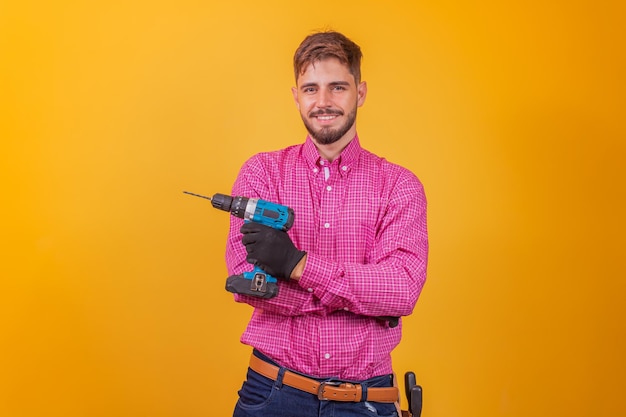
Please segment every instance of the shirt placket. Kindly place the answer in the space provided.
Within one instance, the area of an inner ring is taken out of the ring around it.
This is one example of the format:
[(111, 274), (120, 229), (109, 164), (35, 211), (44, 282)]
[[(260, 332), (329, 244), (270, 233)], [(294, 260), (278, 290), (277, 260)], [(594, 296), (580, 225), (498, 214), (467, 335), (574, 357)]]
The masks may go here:
[[(318, 248), (318, 253), (325, 258), (330, 259), (335, 259), (337, 251), (337, 234), (340, 229), (341, 201), (342, 190), (343, 188), (342, 179), (338, 172), (337, 162), (331, 163), (322, 160), (320, 163), (321, 167), (320, 178), (320, 207)], [(326, 375), (336, 368), (334, 364), (336, 360), (335, 355), (336, 349), (333, 342), (336, 338), (332, 328), (320, 328), (320, 368), (321, 374)], [(321, 325), (331, 325), (327, 322)]]

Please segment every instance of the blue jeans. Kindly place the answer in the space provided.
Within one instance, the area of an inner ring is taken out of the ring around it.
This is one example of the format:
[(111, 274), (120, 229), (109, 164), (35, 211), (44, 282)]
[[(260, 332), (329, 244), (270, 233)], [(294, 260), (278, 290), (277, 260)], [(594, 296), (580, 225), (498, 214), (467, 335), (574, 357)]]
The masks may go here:
[[(282, 384), (282, 378), (285, 368), (280, 368), (279, 376), (276, 381), (267, 378), (248, 368), (247, 378), (239, 392), (239, 398), (232, 417), (355, 417), (360, 416), (377, 417), (398, 417), (395, 404), (391, 403), (367, 402), (343, 402), (319, 400), (317, 396)], [(392, 386), (392, 375), (386, 375), (359, 382), (366, 387), (387, 387)], [(259, 352), (255, 351), (255, 355), (277, 366), (276, 364)], [(335, 381), (332, 379), (316, 379), (320, 381)]]

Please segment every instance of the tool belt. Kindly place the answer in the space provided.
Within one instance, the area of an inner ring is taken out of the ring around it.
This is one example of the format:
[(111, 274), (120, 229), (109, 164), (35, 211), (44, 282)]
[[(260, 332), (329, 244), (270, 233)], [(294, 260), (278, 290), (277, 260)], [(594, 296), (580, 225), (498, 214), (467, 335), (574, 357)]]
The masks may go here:
[[(282, 379), (282, 383), (289, 386), (315, 395), (321, 400), (329, 400), (347, 402), (357, 402), (366, 401), (392, 403), (399, 401), (399, 392), (397, 387), (371, 388), (367, 386), (365, 398), (363, 395), (363, 388), (361, 384), (355, 384), (343, 382), (321, 382), (287, 370), (285, 371)], [(249, 367), (256, 372), (272, 380), (276, 380), (279, 373), (279, 368), (261, 359), (252, 354), (250, 361)]]

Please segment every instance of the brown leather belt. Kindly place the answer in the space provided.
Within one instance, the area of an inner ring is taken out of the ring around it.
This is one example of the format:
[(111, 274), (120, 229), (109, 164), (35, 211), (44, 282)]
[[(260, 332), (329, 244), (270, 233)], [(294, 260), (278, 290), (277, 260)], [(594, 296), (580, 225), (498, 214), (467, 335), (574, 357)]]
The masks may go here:
[[(371, 388), (367, 388), (366, 400), (363, 397), (362, 386), (357, 384), (338, 382), (321, 382), (298, 374), (290, 371), (285, 371), (283, 376), (282, 383), (289, 386), (315, 395), (321, 400), (330, 400), (348, 402), (359, 402), (365, 400), (375, 402), (393, 403), (399, 401), (399, 392), (397, 387)], [(276, 380), (279, 372), (279, 368), (261, 359), (252, 354), (249, 367), (256, 372), (272, 380)]]

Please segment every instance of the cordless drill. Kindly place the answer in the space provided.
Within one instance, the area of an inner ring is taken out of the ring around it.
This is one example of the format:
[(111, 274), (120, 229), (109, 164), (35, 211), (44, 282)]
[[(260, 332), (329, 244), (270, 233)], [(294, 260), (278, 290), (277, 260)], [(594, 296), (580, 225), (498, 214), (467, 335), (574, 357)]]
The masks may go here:
[[(232, 196), (221, 194), (214, 194), (213, 197), (209, 197), (184, 191), (184, 193), (210, 200), (213, 207), (227, 212), (236, 217), (249, 221), (265, 225), (286, 232), (293, 226), (294, 218), (294, 212), (291, 208), (264, 200), (237, 196)], [(277, 279), (256, 266), (252, 271), (228, 277), (226, 284), (226, 290), (233, 293), (243, 294), (263, 298), (271, 298), (278, 295)]]

